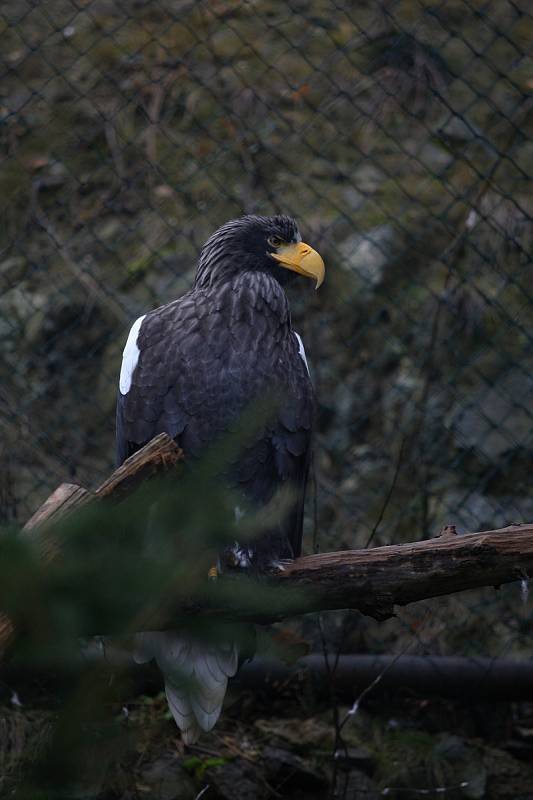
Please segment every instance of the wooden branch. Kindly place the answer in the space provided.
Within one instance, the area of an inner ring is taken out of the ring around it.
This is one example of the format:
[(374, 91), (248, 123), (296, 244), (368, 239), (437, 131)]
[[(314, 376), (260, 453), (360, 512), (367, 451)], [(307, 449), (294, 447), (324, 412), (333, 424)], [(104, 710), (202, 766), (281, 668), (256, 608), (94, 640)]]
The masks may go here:
[[(41, 559), (48, 564), (60, 555), (60, 546), (53, 529), (54, 523), (91, 502), (117, 502), (124, 499), (144, 482), (173, 468), (183, 460), (183, 452), (167, 434), (160, 434), (129, 458), (104, 481), (93, 493), (77, 485), (65, 483), (60, 485), (26, 523), (22, 531), (23, 536), (36, 541)], [(14, 626), (9, 618), (0, 612), (0, 656), (6, 651), (15, 634)]]
[[(198, 596), (183, 598), (157, 617), (143, 616), (143, 624), (162, 629), (172, 627), (179, 615), (185, 613), (221, 614), (235, 619), (267, 622), (298, 614), (327, 609), (356, 609), (381, 621), (393, 615), (395, 606), (484, 586), (495, 586), (533, 576), (533, 524), (524, 524), (491, 531), (457, 535), (453, 526), (445, 527), (438, 538), (413, 543), (305, 556), (296, 560), (283, 571), (264, 577), (262, 583), (285, 590), (277, 593), (265, 611), (264, 596), (255, 602), (247, 592), (246, 602), (239, 604), (238, 592), (230, 602), (231, 593), (221, 591), (236, 575), (229, 574), (212, 585), (199, 586)], [(63, 484), (25, 526), (25, 533), (37, 538), (42, 556), (46, 561), (58, 556), (58, 548), (49, 524), (91, 501), (122, 499), (148, 477), (171, 468), (184, 457), (170, 437), (162, 434), (133, 456), (91, 495), (79, 487)], [(0, 619), (0, 649), (14, 633), (6, 617)]]
[(174, 467), (177, 463), (183, 460), (183, 452), (169, 436), (163, 433), (158, 435), (145, 446), (129, 458), (118, 468), (92, 493), (74, 484), (61, 484), (27, 522), (22, 530), (27, 532), (50, 524), (93, 500), (110, 499), (115, 502), (123, 499), (134, 491), (143, 482)]
[(438, 538), (413, 543), (378, 547), (367, 550), (340, 551), (307, 556), (297, 559), (276, 579), (280, 585), (288, 584), (292, 587), (307, 590), (306, 601), (301, 605), (297, 604), (287, 613), (298, 613), (328, 609), (354, 608), (381, 621), (394, 615), (394, 605), (402, 606), (421, 600), (486, 586), (497, 586), (533, 576), (533, 524), (520, 524), (494, 530), (457, 535), (453, 526), (446, 527)]
[[(167, 434), (160, 434), (129, 458), (106, 479), (93, 493), (77, 485), (65, 483), (60, 485), (26, 523), (21, 534), (37, 542), (41, 559), (48, 563), (60, 554), (60, 547), (51, 527), (54, 523), (91, 502), (118, 502), (124, 499), (144, 482), (172, 468), (183, 459), (183, 452)], [(1, 618), (0, 620), (0, 653), (2, 648)]]
[[(197, 601), (176, 603), (163, 618), (153, 618), (153, 629), (168, 629), (179, 614), (205, 612), (258, 623), (270, 623), (287, 617), (324, 610), (352, 609), (382, 621), (394, 616), (394, 608), (418, 601), (487, 586), (498, 587), (502, 584), (522, 580), (528, 582), (533, 573), (533, 524), (522, 524), (489, 531), (456, 535), (454, 526), (448, 526), (439, 537), (419, 542), (378, 547), (366, 550), (338, 551), (300, 557), (285, 567), (284, 571), (269, 574), (261, 580), (263, 584), (283, 591), (273, 592), (266, 608), (264, 597), (247, 594), (245, 605), (233, 600), (229, 591), (225, 595), (206, 587)], [(235, 570), (217, 582), (222, 584), (234, 578)]]

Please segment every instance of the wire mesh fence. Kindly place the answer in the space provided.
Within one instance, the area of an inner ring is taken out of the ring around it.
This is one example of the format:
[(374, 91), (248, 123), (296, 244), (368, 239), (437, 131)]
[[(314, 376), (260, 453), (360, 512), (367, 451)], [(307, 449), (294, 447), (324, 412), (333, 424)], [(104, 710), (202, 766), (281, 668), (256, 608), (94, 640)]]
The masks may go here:
[[(531, 8), (522, 0), (428, 2), (412, 0), (384, 3), (225, 1), (5, 0), (0, 11), (0, 133), (3, 153), (0, 180), (2, 218), (0, 276), (0, 412), (1, 438), (0, 519), (23, 521), (59, 482), (68, 479), (90, 486), (106, 474), (113, 460), (114, 406), (120, 357), (129, 324), (139, 315), (182, 294), (191, 284), (200, 247), (216, 226), (245, 212), (294, 214), (306, 238), (325, 256), (328, 281), (317, 297), (305, 290), (291, 295), (295, 326), (305, 341), (318, 394), (319, 420), (315, 460), (317, 513), (307, 519), (308, 543), (316, 522), (320, 549), (360, 547), (429, 537), (451, 522), (461, 531), (495, 527), (533, 518), (530, 482), (533, 421), (531, 139)], [(434, 607), (419, 652), (521, 653), (526, 642), (527, 614), (513, 588), (500, 597), (460, 596)], [(366, 624), (367, 647), (379, 649), (403, 633)], [(411, 638), (418, 625), (415, 611), (401, 623)]]

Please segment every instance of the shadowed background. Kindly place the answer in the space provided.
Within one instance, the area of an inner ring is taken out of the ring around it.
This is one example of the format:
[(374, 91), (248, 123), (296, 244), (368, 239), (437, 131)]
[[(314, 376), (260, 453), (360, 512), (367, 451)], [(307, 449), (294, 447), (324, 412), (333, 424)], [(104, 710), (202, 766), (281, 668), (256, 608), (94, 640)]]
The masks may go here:
[[(240, 213), (288, 213), (297, 217), (303, 237), (325, 257), (328, 279), (316, 296), (307, 284), (291, 293), (294, 327), (303, 337), (318, 395), (319, 417), (305, 539), (307, 551), (360, 547), (429, 537), (449, 522), (465, 532), (533, 519), (530, 479), (533, 429), (531, 113), (532, 61), (528, 49), (533, 23), (528, 3), (406, 0), (383, 3), (218, 2), (75, 0), (4, 0), (0, 13), (0, 136), (3, 156), (0, 171), (0, 521), (24, 521), (63, 479), (93, 486), (108, 473), (114, 457), (114, 403), (121, 353), (129, 327), (137, 316), (184, 293), (192, 284), (199, 247), (216, 227)], [(414, 638), (416, 653), (530, 656), (530, 612), (513, 586), (499, 595), (474, 592), (433, 603), (380, 626), (359, 618), (349, 641), (353, 649), (375, 653)], [(347, 625), (339, 614), (331, 619), (330, 641)]]

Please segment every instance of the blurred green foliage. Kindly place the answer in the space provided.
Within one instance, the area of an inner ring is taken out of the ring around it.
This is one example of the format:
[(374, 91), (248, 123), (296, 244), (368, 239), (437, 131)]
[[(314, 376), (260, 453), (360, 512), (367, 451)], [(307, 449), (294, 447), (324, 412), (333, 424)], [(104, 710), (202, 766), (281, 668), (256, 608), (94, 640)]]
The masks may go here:
[[(249, 512), (247, 526), (234, 522), (234, 496), (215, 476), (235, 451), (235, 440), (243, 441), (240, 433), (194, 468), (147, 482), (126, 499), (116, 503), (106, 500), (83, 507), (57, 522), (26, 532), (6, 528), (0, 531), (0, 607), (15, 627), (16, 636), (9, 652), (9, 672), (49, 676), (59, 671), (63, 682), (61, 705), (38, 752), (26, 752), (27, 770), (14, 797), (69, 797), (97, 795), (109, 763), (117, 760), (128, 747), (129, 735), (119, 710), (135, 679), (133, 663), (107, 660), (106, 645), (120, 642), (128, 653), (137, 631), (159, 629), (168, 625), (210, 642), (238, 640), (243, 657), (250, 652), (249, 625), (232, 621), (231, 609), (252, 609), (268, 617), (283, 607), (287, 594), (243, 574), (208, 582), (206, 573), (224, 547), (252, 539), (275, 519), (275, 505), (255, 517)], [(100, 658), (89, 657), (83, 642), (96, 633), (104, 636)], [(43, 559), (43, 538), (55, 557)], [(224, 760), (198, 766), (196, 775)], [(226, 609), (226, 614), (214, 614), (208, 610)], [(179, 611), (188, 606), (189, 613)]]

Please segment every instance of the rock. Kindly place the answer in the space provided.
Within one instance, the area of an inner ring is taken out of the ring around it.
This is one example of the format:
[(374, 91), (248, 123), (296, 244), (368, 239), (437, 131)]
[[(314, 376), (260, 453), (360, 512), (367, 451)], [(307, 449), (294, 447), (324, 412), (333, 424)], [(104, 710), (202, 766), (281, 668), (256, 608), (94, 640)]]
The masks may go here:
[(354, 184), (356, 189), (364, 193), (371, 193), (377, 190), (382, 183), (387, 177), (383, 171), (373, 164), (366, 162), (357, 167), (354, 179)]
[(257, 800), (265, 795), (264, 787), (260, 779), (258, 780), (258, 771), (250, 766), (244, 759), (237, 758), (232, 763), (227, 763), (220, 767), (214, 767), (205, 772), (205, 781), (216, 790), (215, 795), (223, 800)]
[(379, 791), (375, 783), (363, 772), (353, 769), (347, 773), (340, 772), (338, 776), (335, 796), (341, 797), (347, 800), (377, 800), (383, 796), (383, 792)]
[(343, 259), (342, 266), (347, 270), (351, 271), (361, 283), (361, 289), (371, 291), (383, 281), (385, 268), (396, 251), (396, 234), (392, 225), (384, 223), (362, 234), (355, 233), (351, 235), (340, 244), (339, 250)]
[(27, 269), (27, 260), (22, 256), (13, 256), (0, 263), (0, 289), (4, 291), (10, 288), (23, 279)]
[(429, 169), (433, 171), (442, 170), (450, 166), (454, 160), (454, 156), (444, 147), (427, 141), (419, 151), (415, 153), (417, 159)]
[(0, 298), (0, 340), (12, 338), (19, 342), (25, 335), (28, 326), (32, 319), (41, 312), (47, 302), (47, 298), (43, 293), (31, 291), (27, 281), (23, 281), (6, 292)]
[(463, 400), (455, 405), (445, 423), (452, 432), (456, 445), (462, 449), (473, 448), (480, 451), (485, 460), (496, 461), (506, 452), (511, 450), (527, 439), (531, 432), (531, 413), (527, 397), (531, 397), (533, 390), (533, 377), (531, 373), (517, 367), (505, 371), (488, 385), (481, 386), (475, 393), (468, 389), (463, 396)]
[(438, 129), (437, 135), (439, 139), (449, 144), (458, 145), (462, 145), (479, 138), (483, 138), (483, 134), (479, 127), (469, 120), (463, 115), (454, 115), (448, 119), (444, 125)]
[(118, 219), (111, 217), (103, 220), (99, 225), (95, 227), (95, 234), (97, 238), (103, 241), (109, 241), (114, 239), (119, 236), (122, 226)]
[(59, 161), (55, 161), (50, 165), (49, 172), (51, 176), (57, 181), (61, 180), (62, 181), (67, 179), (69, 174), (67, 169), (65, 165)]
[(302, 791), (313, 792), (318, 792), (321, 798), (328, 786), (325, 776), (312, 766), (309, 758), (305, 759), (285, 749), (267, 746), (263, 752), (263, 764), (268, 782), (275, 786), (282, 786), (284, 795), (292, 796), (292, 792)]
[(306, 752), (310, 747), (331, 747), (333, 743), (333, 733), (331, 725), (315, 718), (304, 720), (297, 718), (273, 719), (257, 719), (254, 725), (261, 733), (287, 742), (302, 752)]
[(140, 774), (138, 783), (150, 790), (149, 797), (153, 800), (193, 800), (197, 795), (197, 790), (194, 782), (180, 766), (177, 757), (166, 755), (149, 764)]
[(366, 201), (366, 197), (364, 193), (359, 191), (354, 186), (348, 186), (343, 191), (344, 205), (352, 211), (357, 211), (363, 206)]
[(371, 751), (364, 747), (359, 746), (357, 747), (349, 747), (345, 750), (341, 749), (335, 753), (335, 757), (339, 766), (343, 769), (353, 770), (354, 769), (369, 775), (373, 773), (375, 766), (375, 760)]
[(322, 799), (327, 794), (328, 781), (322, 773), (311, 765), (308, 758), (303, 758), (286, 749), (268, 746), (263, 750), (262, 758), (252, 765), (243, 759), (239, 758), (220, 766), (209, 768), (204, 775), (204, 781), (212, 787), (213, 794), (224, 800), (255, 800), (272, 796), (268, 786), (275, 788), (277, 796), (291, 798)]

